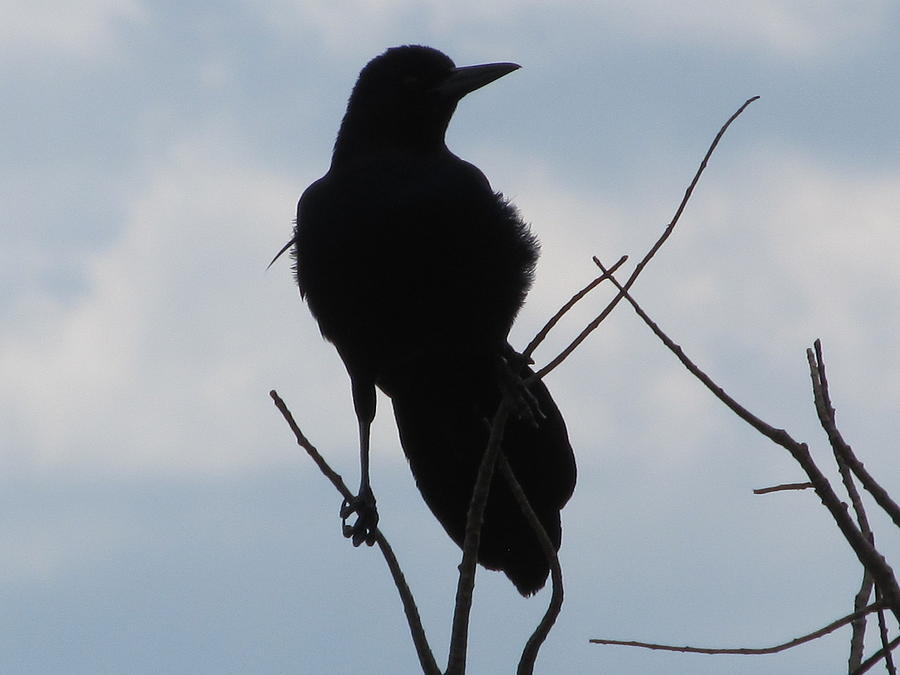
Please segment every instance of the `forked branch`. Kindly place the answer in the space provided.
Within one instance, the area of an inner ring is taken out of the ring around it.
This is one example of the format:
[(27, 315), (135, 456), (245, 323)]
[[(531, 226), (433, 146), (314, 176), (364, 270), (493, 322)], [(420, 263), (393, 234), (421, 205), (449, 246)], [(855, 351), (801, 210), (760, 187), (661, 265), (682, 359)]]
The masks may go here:
[[(608, 304), (563, 351), (535, 374), (531, 379), (540, 379), (561, 364), (605, 319), (630, 289), (646, 266), (673, 232), (716, 148), (728, 128), (752, 102), (760, 98), (755, 95), (743, 103), (722, 126), (712, 141), (671, 220), (657, 240), (637, 265), (623, 286), (619, 286), (620, 291)], [(603, 274), (598, 278), (597, 283), (613, 274), (614, 268), (604, 269)], [(585, 293), (576, 294), (568, 308), (575, 304)], [(614, 267), (620, 265), (625, 261), (621, 260)], [(529, 344), (529, 350), (534, 348)], [(589, 285), (588, 290), (594, 286)]]
[[(434, 659), (414, 599), (392, 548), (381, 532), (376, 527), (376, 542), (388, 566), (402, 602), (412, 637), (423, 672), (427, 675), (441, 675), (441, 671)], [(279, 396), (276, 391), (272, 389), (270, 396), (293, 432), (297, 442), (307, 453), (338, 491), (345, 500), (354, 496), (344, 483), (340, 475), (334, 472), (318, 451), (303, 434), (283, 400)]]
[(874, 603), (860, 610), (843, 617), (811, 633), (774, 646), (759, 648), (710, 648), (668, 645), (635, 641), (600, 639), (591, 639), (590, 643), (609, 645), (638, 647), (646, 649), (714, 655), (761, 655), (778, 653), (822, 637), (850, 623), (858, 618), (877, 611), (884, 607), (879, 603)]

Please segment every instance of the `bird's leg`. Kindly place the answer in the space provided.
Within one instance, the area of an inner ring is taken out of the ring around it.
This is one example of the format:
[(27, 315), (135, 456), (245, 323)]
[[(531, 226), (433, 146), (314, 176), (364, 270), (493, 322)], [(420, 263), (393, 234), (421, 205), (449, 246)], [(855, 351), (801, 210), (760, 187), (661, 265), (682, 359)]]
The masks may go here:
[[(370, 486), (369, 469), (369, 453), (370, 429), (375, 412), (375, 394), (374, 385), (368, 384), (364, 385), (354, 381), (352, 387), (354, 406), (358, 421), (360, 452), (360, 465), (361, 477), (359, 491), (354, 498), (343, 502), (340, 511), (340, 516), (343, 522), (343, 535), (352, 539), (353, 546), (358, 546), (364, 542), (371, 547), (375, 542), (378, 517), (375, 498)], [(357, 516), (354, 525), (348, 525), (346, 521), (355, 512)]]
[(509, 397), (514, 404), (514, 410), (519, 418), (526, 420), (535, 428), (539, 426), (538, 420), (547, 418), (540, 408), (538, 400), (523, 381), (522, 371), (534, 361), (520, 354), (506, 342), (498, 360), (498, 371), (501, 390), (505, 396)]

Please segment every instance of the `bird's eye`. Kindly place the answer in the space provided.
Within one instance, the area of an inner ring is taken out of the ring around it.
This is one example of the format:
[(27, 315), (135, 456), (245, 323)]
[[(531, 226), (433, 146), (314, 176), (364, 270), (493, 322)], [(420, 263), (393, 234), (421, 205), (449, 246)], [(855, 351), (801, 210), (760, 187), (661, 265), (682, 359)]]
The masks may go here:
[(411, 88), (419, 86), (422, 80), (420, 76), (413, 74), (407, 74), (401, 79), (402, 85), (406, 88)]

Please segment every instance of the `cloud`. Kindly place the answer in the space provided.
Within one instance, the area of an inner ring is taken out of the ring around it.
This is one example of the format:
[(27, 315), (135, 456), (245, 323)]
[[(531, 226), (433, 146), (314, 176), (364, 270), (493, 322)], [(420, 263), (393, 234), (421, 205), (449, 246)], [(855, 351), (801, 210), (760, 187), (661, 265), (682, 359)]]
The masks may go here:
[(109, 49), (118, 39), (117, 32), (124, 23), (142, 21), (146, 18), (146, 11), (140, 0), (87, 0), (77, 3), (58, 2), (51, 0), (8, 0), (0, 5), (0, 40), (7, 49), (21, 55), (29, 55), (35, 53), (57, 53), (85, 57), (92, 57)]
[[(762, 146), (738, 165), (716, 162), (705, 175), (675, 233), (638, 282), (633, 293), (656, 321), (710, 374), (753, 410), (792, 425), (811, 416), (803, 350), (821, 336), (839, 397), (878, 428), (873, 418), (887, 416), (900, 397), (900, 352), (895, 348), (900, 329), (900, 275), (895, 263), (900, 237), (896, 214), (900, 211), (900, 172), (831, 166), (805, 152)], [(641, 430), (656, 461), (678, 460), (677, 452), (709, 451), (708, 441), (734, 421), (727, 415), (709, 415), (720, 407), (682, 368), (623, 303), (603, 326), (552, 377), (553, 391), (569, 399), (564, 407), (586, 436), (602, 443), (610, 424)], [(660, 233), (676, 204), (660, 215), (658, 200), (644, 195), (577, 191), (563, 184), (551, 169), (525, 157), (507, 156), (498, 162), (502, 182), (544, 243), (537, 281), (516, 330), (523, 344), (555, 308), (594, 274), (589, 258), (596, 253), (609, 263), (626, 253), (631, 257), (619, 278), (624, 278)], [(552, 334), (537, 358), (540, 364), (554, 354), (603, 307), (611, 292), (600, 290)], [(677, 427), (682, 450), (672, 453), (668, 436)]]
[(883, 30), (891, 4), (887, 2), (867, 3), (862, 12), (837, 0), (793, 2), (781, 0), (763, 0), (759, 2), (732, 2), (712, 3), (696, 0), (674, 4), (655, 0), (640, 0), (636, 2), (606, 2), (601, 5), (605, 18), (633, 36), (655, 44), (668, 43), (718, 46), (732, 51), (738, 49), (783, 57), (808, 58), (823, 55), (849, 41), (857, 42), (872, 37)]
[(541, 25), (551, 29), (559, 26), (560, 17), (565, 15), (569, 32), (602, 26), (624, 41), (638, 40), (660, 48), (668, 45), (715, 46), (732, 52), (737, 49), (765, 56), (809, 59), (840, 49), (846, 43), (869, 39), (882, 31), (892, 4), (883, 0), (856, 7), (835, 0), (794, 2), (779, 0), (715, 3), (693, 0), (676, 4), (652, 0), (593, 2), (589, 0), (563, 0), (552, 5), (536, 0), (500, 0), (488, 3), (468, 0), (448, 4), (439, 0), (352, 0), (338, 4), (318, 0), (297, 3), (282, 1), (252, 6), (253, 11), (261, 11), (276, 31), (294, 34), (298, 29), (312, 32), (332, 50), (342, 53), (359, 49), (358, 30), (364, 26), (367, 43), (382, 44), (393, 35), (446, 35), (461, 31), (459, 39), (465, 41), (470, 33), (491, 24), (493, 40), (506, 40), (496, 23), (507, 26)]
[(889, 168), (875, 172), (828, 166), (805, 153), (768, 149), (758, 152), (725, 180), (702, 187), (690, 208), (682, 236), (696, 255), (696, 262), (684, 268), (685, 289), (702, 288), (702, 292), (678, 292), (684, 311), (697, 311), (713, 303), (723, 311), (726, 324), (736, 330), (750, 329), (761, 319), (747, 308), (754, 308), (790, 318), (766, 327), (775, 343), (789, 344), (808, 339), (811, 327), (834, 332), (842, 350), (862, 355), (878, 349), (886, 334), (895, 333), (900, 312), (900, 272), (893, 262), (900, 247), (900, 232), (896, 217), (900, 204), (897, 188), (900, 172)]
[(137, 198), (131, 204), (116, 241), (79, 262), (85, 290), (75, 299), (59, 300), (45, 291), (32, 290), (18, 297), (0, 334), (0, 405), (4, 438), (0, 460), (8, 465), (50, 469), (90, 467), (115, 471), (223, 470), (272, 460), (259, 444), (260, 433), (249, 420), (256, 406), (267, 405), (265, 375), (275, 376), (290, 331), (279, 331), (278, 301), (297, 303), (287, 281), (264, 273), (265, 263), (278, 242), (289, 236), (292, 206), (298, 189), (281, 177), (254, 166), (234, 148), (228, 130), (218, 128), (203, 136), (179, 142), (150, 162)]
[[(166, 29), (109, 69), (90, 61), (126, 47), (124, 34), (144, 30), (141, 5), (90, 0), (73, 10), (61, 3), (4, 3), (0, 35), (17, 60), (66, 57), (73, 78), (22, 68), (10, 90), (10, 114), (12, 234), (0, 332), (0, 475), (6, 476), (1, 529), (10, 618), (3, 670), (155, 672), (163, 653), (175, 672), (221, 671), (244, 661), (255, 671), (288, 672), (315, 657), (311, 672), (345, 672), (369, 658), (357, 643), (339, 652), (317, 649), (328, 633), (376, 623), (386, 634), (404, 630), (389, 583), (368, 552), (346, 551), (336, 516), (339, 499), (296, 447), (265, 393), (274, 386), (287, 399), (302, 427), (351, 485), (357, 479), (356, 432), (344, 368), (297, 297), (286, 260), (265, 273), (266, 263), (287, 237), (297, 195), (323, 168), (351, 80), (364, 60), (398, 39), (432, 40), (462, 62), (513, 58), (558, 81), (551, 100), (485, 93), (455, 120), (451, 146), (476, 163), (518, 204), (544, 243), (538, 279), (515, 333), (525, 338), (593, 272), (589, 256), (640, 258), (670, 214), (722, 113), (698, 113), (666, 89), (698, 61), (711, 66), (696, 96), (737, 102), (747, 93), (737, 62), (784, 92), (769, 130), (818, 109), (830, 123), (775, 131), (808, 145), (800, 151), (760, 140), (759, 124), (743, 122), (712, 163), (676, 233), (638, 283), (634, 295), (690, 354), (750, 409), (828, 454), (813, 414), (803, 351), (813, 337), (823, 337), (842, 430), (876, 476), (895, 476), (900, 370), (897, 251), (898, 169), (882, 111), (893, 107), (870, 92), (891, 60), (840, 98), (832, 93), (874, 51), (892, 49), (883, 1), (849, 9), (837, 3), (758, 3), (759, 15), (734, 3), (563, 2), (255, 2), (217, 14), (221, 22), (179, 22), (185, 6), (145, 5)], [(755, 499), (748, 489), (798, 479), (796, 464), (718, 405), (623, 305), (548, 382), (569, 424), (579, 463), (579, 488), (566, 510), (563, 556), (570, 593), (560, 635), (630, 636), (686, 628), (685, 641), (767, 641), (841, 612), (841, 600), (856, 591), (856, 565), (810, 495), (795, 493)], [(372, 462), (384, 522), (419, 598), (425, 622), (443, 626), (457, 553), (417, 495), (382, 398)], [(648, 671), (646, 655), (568, 646), (562, 639), (541, 657), (558, 672)], [(505, 638), (473, 655), (473, 670), (498, 672), (542, 609), (532, 600)], [(782, 672), (823, 672), (844, 654), (842, 640), (781, 658)], [(483, 618), (508, 611), (512, 592), (501, 574), (478, 575)], [(603, 304), (609, 290), (599, 290), (537, 356), (544, 362)], [(476, 104), (524, 136), (491, 139)], [(415, 668), (415, 656), (402, 640), (396, 658), (383, 673)], [(372, 579), (364, 605), (377, 611), (361, 616), (358, 578)], [(858, 49), (834, 79), (825, 75), (852, 46)], [(798, 80), (797, 57), (823, 76)], [(740, 625), (720, 619), (737, 606), (743, 607)], [(631, 82), (647, 94), (621, 104)], [(503, 87), (535, 87), (524, 75)]]

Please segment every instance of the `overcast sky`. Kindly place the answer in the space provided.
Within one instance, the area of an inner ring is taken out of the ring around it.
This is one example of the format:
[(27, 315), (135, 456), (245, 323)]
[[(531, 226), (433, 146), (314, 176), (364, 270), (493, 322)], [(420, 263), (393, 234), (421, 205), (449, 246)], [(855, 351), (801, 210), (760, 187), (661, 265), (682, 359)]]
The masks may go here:
[[(589, 257), (639, 259), (668, 221), (713, 135), (744, 99), (760, 95), (725, 137), (674, 235), (633, 289), (645, 308), (721, 385), (765, 420), (808, 442), (826, 467), (830, 454), (813, 412), (804, 349), (822, 338), (840, 426), (869, 469), (898, 495), (900, 470), (900, 227), (900, 9), (894, 2), (755, 2), (379, 0), (192, 3), (140, 0), (3, 0), (0, 11), (0, 544), (0, 673), (407, 673), (418, 669), (400, 604), (376, 549), (354, 550), (340, 535), (337, 494), (296, 446), (266, 393), (277, 388), (305, 431), (353, 486), (358, 479), (355, 425), (345, 371), (298, 298), (286, 261), (264, 267), (290, 235), (297, 197), (328, 168), (334, 135), (359, 68), (390, 45), (421, 42), (444, 50), (459, 64), (514, 60), (524, 68), (463, 100), (447, 135), (451, 150), (481, 167), (497, 189), (513, 199), (544, 244), (536, 282), (511, 338), (521, 348), (561, 302), (596, 273)], [(775, 657), (717, 657), (654, 653), (587, 644), (591, 636), (713, 646), (756, 647), (790, 639), (850, 612), (860, 577), (858, 565), (814, 495), (803, 491), (754, 497), (751, 489), (805, 478), (783, 451), (751, 431), (685, 372), (624, 304), (547, 382), (567, 419), (579, 464), (579, 486), (562, 516), (567, 605), (540, 658), (539, 673), (838, 673), (845, 665), (848, 631)], [(386, 399), (382, 399), (374, 436), (373, 481), (384, 526), (412, 586), (440, 664), (445, 662), (458, 551), (420, 501), (399, 446)], [(520, 647), (546, 606), (547, 593), (522, 600), (502, 574), (479, 572), (470, 651), (471, 673), (511, 672)], [(559, 326), (536, 356), (539, 365), (552, 358), (611, 295), (603, 290)], [(900, 566), (896, 532), (870, 507), (883, 550)]]

